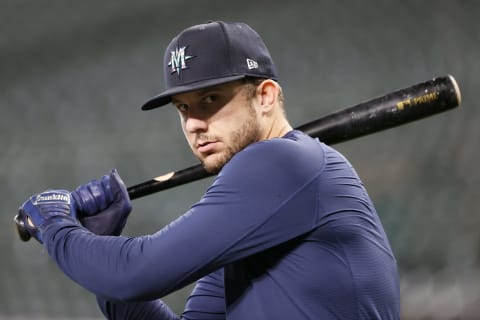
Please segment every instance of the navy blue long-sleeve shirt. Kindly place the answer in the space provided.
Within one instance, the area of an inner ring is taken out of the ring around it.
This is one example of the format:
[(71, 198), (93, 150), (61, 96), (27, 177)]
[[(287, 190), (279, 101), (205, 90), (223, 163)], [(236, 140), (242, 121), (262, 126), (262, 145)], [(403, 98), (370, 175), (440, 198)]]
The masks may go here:
[(65, 273), (75, 281), (95, 294), (105, 315), (112, 319), (180, 319), (158, 299), (193, 282), (198, 281), (187, 303), (182, 319), (383, 319), (399, 319), (399, 285), (395, 259), (375, 209), (361, 181), (348, 161), (334, 149), (298, 131), (291, 131), (286, 136), (252, 144), (234, 156), (223, 168), (205, 194), (189, 211), (153, 235), (132, 238), (96, 236), (75, 224), (66, 222), (51, 225), (43, 235), (45, 245), (49, 253)]

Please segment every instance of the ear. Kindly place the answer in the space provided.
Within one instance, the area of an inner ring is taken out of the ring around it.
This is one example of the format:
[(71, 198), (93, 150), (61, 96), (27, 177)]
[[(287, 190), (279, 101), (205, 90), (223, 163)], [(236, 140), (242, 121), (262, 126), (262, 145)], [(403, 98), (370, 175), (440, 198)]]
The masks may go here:
[(260, 107), (262, 114), (270, 114), (278, 104), (279, 91), (280, 89), (278, 84), (274, 80), (268, 79), (262, 82), (257, 88), (257, 97), (259, 97)]

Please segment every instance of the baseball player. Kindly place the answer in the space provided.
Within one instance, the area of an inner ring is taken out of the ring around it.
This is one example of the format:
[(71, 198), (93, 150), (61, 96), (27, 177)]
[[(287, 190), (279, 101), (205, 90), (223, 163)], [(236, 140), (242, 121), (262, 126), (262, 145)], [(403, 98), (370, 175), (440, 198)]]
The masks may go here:
[[(51, 257), (65, 274), (95, 295), (103, 314), (109, 319), (226, 319), (231, 320), (260, 319), (399, 319), (399, 283), (396, 261), (378, 216), (364, 186), (349, 162), (336, 150), (292, 128), (285, 115), (283, 94), (271, 56), (261, 37), (248, 24), (218, 21), (189, 27), (177, 35), (167, 47), (163, 64), (166, 89), (141, 106), (146, 110), (170, 104), (177, 109), (186, 139), (193, 152), (207, 170), (218, 175), (201, 199), (184, 214), (154, 234), (137, 237), (124, 237), (121, 233), (132, 207), (125, 185), (116, 170), (71, 191), (47, 190), (28, 199), (19, 209), (19, 215), (31, 235), (43, 244)], [(194, 282), (195, 286), (181, 315), (177, 315), (162, 301), (162, 297)]]

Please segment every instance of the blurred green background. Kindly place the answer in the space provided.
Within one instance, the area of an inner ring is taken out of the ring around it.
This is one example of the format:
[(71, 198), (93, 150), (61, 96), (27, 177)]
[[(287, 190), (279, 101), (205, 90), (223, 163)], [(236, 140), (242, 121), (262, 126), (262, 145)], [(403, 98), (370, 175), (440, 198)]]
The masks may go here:
[[(480, 114), (474, 94), (479, 92), (480, 54), (479, 1), (380, 1), (228, 1), (142, 0), (66, 1), (0, 0), (0, 189), (2, 196), (0, 222), (0, 319), (102, 319), (93, 297), (63, 275), (48, 258), (45, 251), (34, 241), (21, 243), (14, 232), (12, 219), (19, 205), (30, 195), (48, 188), (72, 189), (117, 167), (128, 186), (196, 163), (184, 140), (175, 111), (171, 107), (141, 113), (140, 105), (163, 88), (162, 65), (163, 50), (172, 37), (187, 26), (217, 19), (247, 22), (262, 35), (275, 60), (286, 95), (287, 114), (293, 125), (297, 126), (326, 114), (380, 95), (446, 74), (454, 75), (462, 90), (463, 105), (458, 109), (393, 129), (337, 145), (356, 167), (377, 207), (398, 260), (401, 275), (402, 319), (480, 319), (480, 217), (478, 207), (480, 175), (477, 166), (479, 162)], [(137, 200), (125, 233), (133, 236), (155, 232), (198, 200), (211, 181), (207, 179)], [(189, 287), (165, 298), (176, 312), (181, 312)]]

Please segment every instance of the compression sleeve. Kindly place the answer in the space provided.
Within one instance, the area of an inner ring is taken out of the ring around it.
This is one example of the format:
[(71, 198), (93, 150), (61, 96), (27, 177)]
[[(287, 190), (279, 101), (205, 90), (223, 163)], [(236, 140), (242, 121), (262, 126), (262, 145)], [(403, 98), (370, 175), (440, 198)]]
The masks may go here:
[[(152, 235), (131, 238), (123, 237), (97, 236), (78, 226), (65, 224), (52, 224), (43, 235), (45, 245), (49, 253), (63, 271), (72, 279), (92, 292), (110, 301), (145, 301), (160, 298), (230, 263), (274, 246), (312, 230), (317, 220), (317, 210), (305, 210), (306, 203), (311, 204), (318, 192), (300, 192), (305, 189), (316, 189), (316, 184), (312, 183), (321, 170), (324, 156), (323, 151), (313, 139), (294, 136), (290, 139), (274, 139), (253, 144), (235, 155), (224, 167), (202, 199), (186, 213), (163, 229)], [(311, 162), (312, 157), (319, 160)]]
[(133, 302), (112, 302), (97, 296), (97, 302), (102, 312), (107, 319), (112, 320), (123, 319), (121, 320), (134, 319), (165, 320), (225, 320), (225, 310), (223, 269), (220, 269), (199, 280), (188, 299), (185, 310), (180, 318), (164, 304), (161, 300)]

